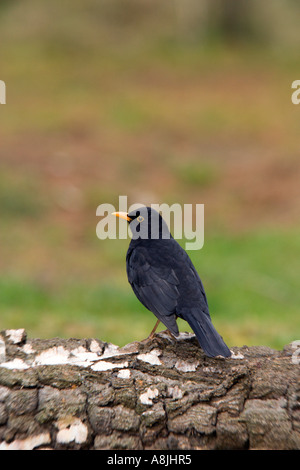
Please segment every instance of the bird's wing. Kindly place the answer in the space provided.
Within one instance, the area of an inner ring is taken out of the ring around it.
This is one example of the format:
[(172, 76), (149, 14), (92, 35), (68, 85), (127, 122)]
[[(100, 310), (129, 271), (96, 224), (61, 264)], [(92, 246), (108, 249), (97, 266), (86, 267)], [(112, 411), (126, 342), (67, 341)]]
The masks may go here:
[(158, 319), (176, 336), (179, 334), (178, 328), (176, 322), (176, 312), (177, 302), (179, 295), (178, 287), (179, 282), (174, 270), (167, 266), (163, 265), (154, 265), (149, 258), (143, 249), (136, 248), (128, 252), (126, 262), (128, 279), (137, 297), (144, 306), (155, 314)]

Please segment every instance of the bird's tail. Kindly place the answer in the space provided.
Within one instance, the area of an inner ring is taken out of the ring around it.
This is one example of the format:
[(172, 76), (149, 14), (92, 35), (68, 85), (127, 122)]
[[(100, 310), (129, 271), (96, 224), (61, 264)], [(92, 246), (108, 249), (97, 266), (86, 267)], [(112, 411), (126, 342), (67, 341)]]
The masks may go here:
[(231, 356), (231, 352), (219, 334), (214, 327), (210, 318), (207, 314), (201, 315), (201, 321), (197, 320), (197, 319), (193, 314), (193, 312), (191, 312), (186, 319), (196, 335), (196, 336), (201, 347), (207, 356), (212, 357), (218, 356), (229, 357)]

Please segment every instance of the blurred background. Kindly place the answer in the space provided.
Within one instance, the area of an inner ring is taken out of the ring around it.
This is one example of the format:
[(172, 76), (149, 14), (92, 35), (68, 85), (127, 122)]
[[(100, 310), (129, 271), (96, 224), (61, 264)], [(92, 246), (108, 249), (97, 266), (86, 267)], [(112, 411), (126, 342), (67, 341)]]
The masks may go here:
[[(0, 79), (5, 81), (7, 90), (6, 105), (0, 106), (0, 328), (26, 328), (29, 337), (97, 337), (120, 345), (147, 337), (156, 320), (136, 299), (127, 281), (125, 259), (129, 240), (99, 240), (96, 235), (96, 207), (103, 202), (118, 205), (118, 195), (127, 195), (129, 203), (205, 204), (205, 242), (202, 250), (189, 253), (204, 283), (214, 324), (230, 346), (262, 344), (278, 348), (300, 337), (300, 317), (299, 313), (300, 193), (299, 126), (300, 108), (291, 103), (291, 83), (299, 77), (299, 2), (295, 0), (274, 0), (267, 2), (255, 0), (142, 0), (74, 0), (43, 2), (39, 0), (2, 0), (0, 6)], [(189, 331), (188, 324), (179, 322), (181, 331)]]

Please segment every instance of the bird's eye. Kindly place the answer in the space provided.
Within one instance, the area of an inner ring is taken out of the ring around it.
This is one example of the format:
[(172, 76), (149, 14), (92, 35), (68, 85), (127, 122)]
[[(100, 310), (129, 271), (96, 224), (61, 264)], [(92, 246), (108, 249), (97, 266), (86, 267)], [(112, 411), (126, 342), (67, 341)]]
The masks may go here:
[(136, 219), (140, 222), (141, 222), (145, 219), (141, 216), (140, 216)]

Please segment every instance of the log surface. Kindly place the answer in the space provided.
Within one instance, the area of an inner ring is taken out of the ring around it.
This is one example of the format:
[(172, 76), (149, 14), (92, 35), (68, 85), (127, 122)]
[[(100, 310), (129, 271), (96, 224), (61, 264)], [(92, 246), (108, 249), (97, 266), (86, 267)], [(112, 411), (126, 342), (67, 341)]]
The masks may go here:
[(194, 335), (182, 333), (177, 341), (163, 332), (156, 335), (151, 342), (131, 343), (122, 348), (96, 339), (27, 339), (25, 330), (2, 330), (0, 337), (0, 449), (167, 449), (300, 449), (300, 363), (296, 344), (287, 345), (281, 352), (264, 346), (232, 348), (232, 358), (209, 358), (204, 355)]

